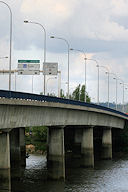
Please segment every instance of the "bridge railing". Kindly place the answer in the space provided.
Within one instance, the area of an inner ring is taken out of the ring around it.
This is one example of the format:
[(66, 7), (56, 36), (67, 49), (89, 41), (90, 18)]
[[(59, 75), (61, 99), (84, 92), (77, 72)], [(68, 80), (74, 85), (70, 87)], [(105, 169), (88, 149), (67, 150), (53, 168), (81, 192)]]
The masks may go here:
[(48, 96), (36, 94), (27, 93), (23, 92), (16, 92), (12, 91), (0, 90), (0, 98), (16, 99), (29, 100), (33, 101), (50, 102), (59, 103), (75, 105), (83, 106), (88, 107), (99, 109), (112, 112), (118, 114), (128, 117), (128, 115), (119, 111), (106, 107), (98, 105), (91, 103), (87, 103), (80, 101), (73, 100), (61, 98), (52, 96)]

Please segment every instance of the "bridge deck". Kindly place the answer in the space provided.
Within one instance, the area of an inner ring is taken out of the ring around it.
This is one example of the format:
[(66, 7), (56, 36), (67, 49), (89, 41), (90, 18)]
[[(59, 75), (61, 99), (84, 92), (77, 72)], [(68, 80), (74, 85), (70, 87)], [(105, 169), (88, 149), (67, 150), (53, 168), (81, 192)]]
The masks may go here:
[[(125, 118), (126, 120), (128, 117), (128, 115), (119, 111), (106, 107), (90, 103), (87, 103), (79, 101), (67, 99), (61, 98), (50, 96), (41, 95), (28, 93), (20, 92), (8, 91), (4, 90), (0, 90), (0, 97), (1, 99), (5, 98), (10, 99), (16, 99), (21, 100), (32, 101), (49, 102), (56, 103), (57, 106), (57, 103), (64, 104), (79, 106), (84, 107), (86, 107), (82, 109), (88, 109), (86, 108), (93, 109), (95, 111), (96, 109), (100, 111), (101, 113), (101, 109), (103, 113), (103, 111), (112, 113), (118, 116), (119, 115)], [(27, 104), (26, 102), (25, 104)], [(3, 104), (3, 101), (2, 102)], [(23, 102), (22, 103), (23, 105)]]

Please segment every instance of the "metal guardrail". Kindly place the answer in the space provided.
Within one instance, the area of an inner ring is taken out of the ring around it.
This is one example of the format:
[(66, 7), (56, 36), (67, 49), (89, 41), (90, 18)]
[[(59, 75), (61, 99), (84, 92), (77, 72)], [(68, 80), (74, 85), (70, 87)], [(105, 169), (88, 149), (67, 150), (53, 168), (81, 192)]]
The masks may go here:
[(66, 104), (77, 105), (82, 106), (89, 107), (97, 109), (99, 109), (112, 112), (118, 114), (122, 115), (123, 116), (128, 117), (128, 115), (119, 111), (106, 107), (90, 103), (87, 103), (79, 101), (67, 99), (61, 98), (50, 96), (41, 95), (28, 93), (22, 92), (16, 92), (12, 91), (0, 90), (0, 98), (16, 99), (20, 99), (36, 101), (48, 102), (61, 103)]

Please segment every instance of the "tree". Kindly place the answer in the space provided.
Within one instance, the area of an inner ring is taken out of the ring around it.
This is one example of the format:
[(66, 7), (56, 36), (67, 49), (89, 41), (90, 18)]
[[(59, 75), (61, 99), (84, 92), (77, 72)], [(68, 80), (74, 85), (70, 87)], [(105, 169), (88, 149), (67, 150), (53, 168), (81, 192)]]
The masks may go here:
[(72, 94), (72, 98), (75, 100), (80, 100), (80, 83), (73, 92)]
[[(72, 95), (72, 97), (71, 98), (75, 100), (77, 100), (84, 101), (85, 99), (85, 85), (81, 85), (83, 86), (81, 88), (80, 83), (73, 92)], [(86, 102), (90, 103), (91, 100), (87, 92), (86, 93)]]
[[(80, 92), (80, 101), (84, 101), (85, 99), (85, 85), (82, 85)], [(91, 102), (91, 98), (89, 96), (87, 92), (86, 93), (86, 102), (90, 103)]]
[(60, 91), (60, 97), (62, 98), (66, 98), (66, 95), (65, 97), (64, 92), (62, 88)]

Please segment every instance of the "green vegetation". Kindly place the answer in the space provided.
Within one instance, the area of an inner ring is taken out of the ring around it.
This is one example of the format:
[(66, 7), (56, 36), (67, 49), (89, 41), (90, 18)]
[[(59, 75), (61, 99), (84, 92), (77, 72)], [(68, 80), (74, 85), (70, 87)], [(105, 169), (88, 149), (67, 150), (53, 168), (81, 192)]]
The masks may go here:
[(47, 137), (47, 127), (43, 127), (45, 126), (41, 127), (36, 127), (26, 128), (26, 134), (25, 132), (26, 138), (26, 145), (30, 145), (31, 144), (35, 146), (35, 152), (39, 151), (41, 152), (45, 152), (46, 150), (47, 145), (46, 147)]
[[(81, 87), (80, 83), (73, 92), (71, 96), (70, 94), (70, 99), (84, 101), (85, 95), (85, 85), (82, 85)], [(91, 100), (89, 96), (88, 97), (88, 93), (86, 93), (86, 100), (89, 104)]]
[[(80, 101), (84, 101), (85, 95), (85, 85), (81, 85), (79, 84), (74, 90), (72, 93), (72, 94), (69, 95), (69, 99)], [(66, 95), (65, 95), (63, 90), (61, 89), (60, 93), (60, 97), (62, 98), (66, 98)], [(91, 102), (91, 98), (89, 97), (87, 91), (86, 94), (86, 100), (89, 104)]]
[[(72, 94), (69, 95), (69, 99), (80, 101), (84, 101), (85, 95), (85, 85), (81, 85), (79, 84), (74, 90), (72, 93)], [(60, 92), (60, 97), (63, 98), (67, 98), (67, 95), (65, 94), (63, 89), (61, 89)], [(89, 104), (91, 102), (91, 98), (89, 96), (87, 92), (86, 93), (86, 100)], [(57, 96), (53, 93), (49, 93), (46, 95), (51, 96)], [(41, 93), (40, 93), (41, 95), (43, 94)]]

